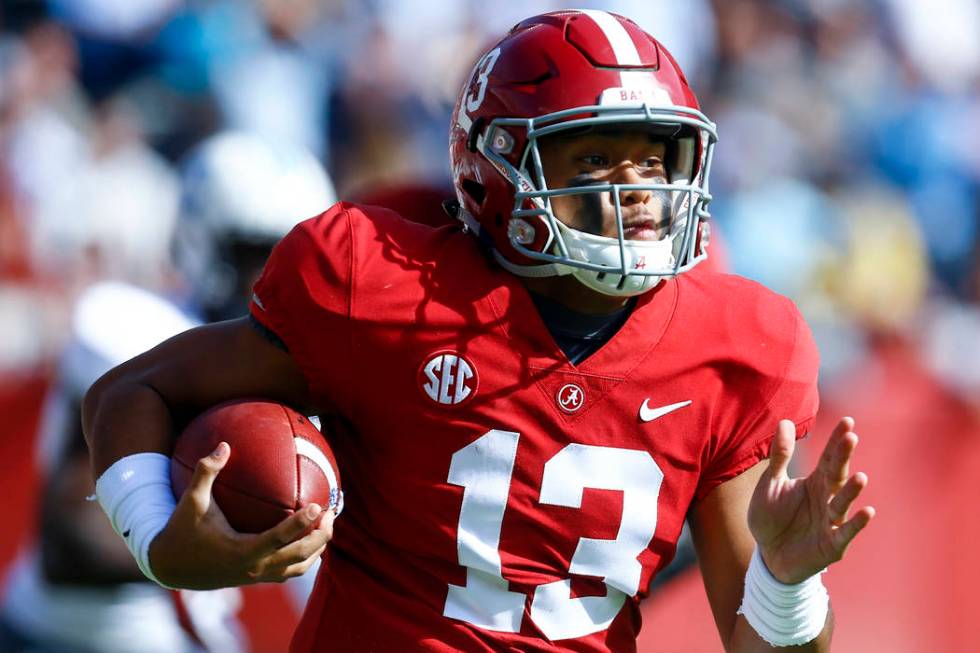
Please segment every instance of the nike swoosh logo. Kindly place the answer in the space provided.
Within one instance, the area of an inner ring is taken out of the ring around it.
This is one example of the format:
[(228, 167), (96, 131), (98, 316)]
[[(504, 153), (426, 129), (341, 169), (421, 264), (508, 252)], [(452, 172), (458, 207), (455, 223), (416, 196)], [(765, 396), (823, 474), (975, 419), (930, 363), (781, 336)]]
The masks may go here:
[(640, 420), (647, 423), (691, 404), (692, 400), (684, 401), (656, 408), (650, 408), (648, 404), (649, 399), (645, 399), (640, 408), (639, 414)]

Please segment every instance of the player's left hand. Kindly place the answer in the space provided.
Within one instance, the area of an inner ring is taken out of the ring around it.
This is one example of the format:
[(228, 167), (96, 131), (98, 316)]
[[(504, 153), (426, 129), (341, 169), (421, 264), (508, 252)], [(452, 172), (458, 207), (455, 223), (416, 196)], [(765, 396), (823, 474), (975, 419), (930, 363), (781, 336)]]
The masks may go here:
[(787, 584), (797, 583), (819, 572), (832, 563), (840, 560), (849, 544), (874, 516), (874, 508), (866, 505), (847, 520), (849, 508), (868, 483), (867, 475), (859, 472), (849, 476), (849, 464), (858, 441), (852, 417), (845, 417), (840, 420), (827, 443), (815, 469), (806, 478), (789, 478), (787, 468), (795, 448), (795, 426), (789, 419), (780, 422), (771, 446), (769, 466), (758, 481), (749, 506), (748, 523), (766, 566), (776, 579)]

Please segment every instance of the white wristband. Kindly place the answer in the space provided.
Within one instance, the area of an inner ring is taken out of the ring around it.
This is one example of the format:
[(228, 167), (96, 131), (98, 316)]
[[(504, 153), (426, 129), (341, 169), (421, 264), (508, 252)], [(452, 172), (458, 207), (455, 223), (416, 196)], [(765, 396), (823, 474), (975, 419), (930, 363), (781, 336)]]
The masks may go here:
[(763, 640), (775, 647), (802, 645), (815, 639), (824, 628), (829, 608), (829, 597), (818, 573), (797, 584), (787, 585), (775, 579), (765, 565), (757, 548), (753, 554), (746, 574), (743, 600), (737, 614), (742, 614)]
[(170, 482), (170, 458), (160, 453), (139, 453), (120, 458), (100, 476), (96, 483), (96, 494), (100, 504), (108, 516), (114, 530), (121, 535), (145, 576), (163, 587), (170, 587), (160, 582), (152, 572), (149, 562), (149, 548), (152, 541), (167, 524), (176, 507), (176, 502)]

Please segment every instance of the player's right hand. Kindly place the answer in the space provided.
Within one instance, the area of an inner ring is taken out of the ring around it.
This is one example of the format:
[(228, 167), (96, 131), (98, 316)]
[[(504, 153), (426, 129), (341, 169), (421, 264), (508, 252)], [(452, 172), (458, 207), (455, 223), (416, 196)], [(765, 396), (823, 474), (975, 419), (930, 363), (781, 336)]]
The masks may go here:
[(256, 534), (237, 533), (228, 523), (212, 496), (212, 484), (229, 459), (230, 446), (222, 442), (211, 454), (199, 460), (189, 484), (167, 525), (152, 542), (149, 551), (150, 566), (161, 583), (174, 587), (203, 590), (262, 582), (281, 582), (306, 572), (322, 554), (332, 535), (334, 513), (315, 504), (309, 504), (267, 531)]

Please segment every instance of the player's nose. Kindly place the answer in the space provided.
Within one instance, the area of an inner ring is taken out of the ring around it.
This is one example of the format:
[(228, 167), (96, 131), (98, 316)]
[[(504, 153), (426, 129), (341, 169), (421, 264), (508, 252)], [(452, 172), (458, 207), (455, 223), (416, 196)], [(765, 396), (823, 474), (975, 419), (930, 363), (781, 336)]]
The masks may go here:
[[(644, 178), (639, 172), (635, 163), (625, 159), (612, 169), (609, 183), (627, 185), (640, 184), (644, 183)], [(628, 188), (619, 190), (619, 200), (621, 206), (630, 206), (649, 202), (652, 197), (652, 191), (645, 189)]]

